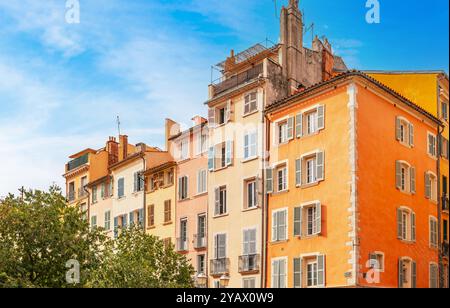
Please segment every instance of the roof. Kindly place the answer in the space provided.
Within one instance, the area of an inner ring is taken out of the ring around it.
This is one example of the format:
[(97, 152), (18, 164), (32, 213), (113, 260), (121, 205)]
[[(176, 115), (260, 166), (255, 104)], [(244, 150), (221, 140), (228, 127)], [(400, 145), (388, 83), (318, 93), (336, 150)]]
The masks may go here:
[(203, 123), (196, 125), (190, 128), (175, 135), (170, 137), (169, 140), (174, 140), (182, 136), (193, 132), (199, 128), (207, 127), (208, 126), (208, 122), (203, 122)]
[[(262, 52), (272, 48), (268, 48), (259, 43), (235, 55), (236, 64), (238, 64), (244, 62), (249, 59), (257, 55)], [(226, 61), (222, 61), (216, 65), (217, 67), (224, 68), (225, 64)]]
[(68, 157), (71, 159), (75, 159), (89, 153), (89, 154), (93, 154), (97, 153), (97, 151), (93, 149), (89, 148), (85, 149), (77, 153), (70, 156)]
[(109, 178), (110, 180), (110, 175), (105, 175), (107, 176), (104, 176), (94, 181), (88, 183), (87, 185), (88, 187), (92, 187), (102, 183), (108, 180)]
[(305, 97), (309, 94), (321, 88), (331, 84), (335, 82), (343, 80), (350, 77), (359, 77), (364, 79), (368, 81), (377, 86), (383, 90), (388, 92), (407, 105), (430, 119), (438, 124), (442, 124), (440, 120), (425, 110), (421, 107), (409, 100), (394, 90), (373, 78), (360, 71), (354, 70), (352, 71), (348, 71), (328, 80), (311, 86), (307, 88), (303, 91), (299, 93), (293, 95), (284, 99), (273, 103), (267, 106), (265, 112), (266, 114), (274, 110), (285, 106), (291, 103), (297, 99)]
[(146, 170), (144, 174), (147, 175), (161, 171), (168, 168), (172, 167), (176, 165), (176, 162), (172, 160), (173, 161), (168, 161), (161, 164), (153, 167)]

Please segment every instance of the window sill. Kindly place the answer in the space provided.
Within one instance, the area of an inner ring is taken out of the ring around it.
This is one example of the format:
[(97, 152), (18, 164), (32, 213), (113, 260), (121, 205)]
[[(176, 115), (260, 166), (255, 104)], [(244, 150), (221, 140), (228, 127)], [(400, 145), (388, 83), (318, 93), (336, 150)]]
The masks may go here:
[(258, 159), (260, 157), (258, 156), (252, 156), (254, 157), (250, 157), (242, 160), (241, 163), (247, 163)]
[(320, 234), (315, 234), (313, 235), (308, 235), (296, 236), (294, 237), (298, 239), (299, 240), (309, 240), (318, 238), (322, 235)]
[(260, 112), (259, 111), (258, 109), (255, 110), (250, 112), (246, 114), (242, 114), (244, 115), (242, 117), (244, 118), (249, 117)]
[(191, 198), (187, 198), (183, 199), (178, 199), (178, 202), (181, 203), (191, 200)]
[(215, 219), (221, 218), (229, 216), (229, 214), (227, 213), (224, 214), (216, 215), (213, 216), (214, 220)]
[(214, 172), (218, 172), (226, 169), (232, 165), (230, 165), (228, 166), (222, 167), (214, 169)]
[(284, 244), (289, 242), (289, 240), (282, 240), (278, 241), (271, 241), (270, 244), (273, 245), (279, 245)]
[(401, 239), (398, 240), (405, 244), (410, 245), (416, 244), (416, 241)]
[(206, 192), (201, 192), (194, 195), (194, 197), (199, 197), (204, 196), (208, 194), (208, 191), (204, 191)]
[(400, 144), (405, 147), (411, 149), (414, 147), (414, 146), (404, 142), (400, 141), (398, 141), (399, 143)]
[(126, 199), (126, 196), (121, 196), (123, 197), (118, 197), (117, 200), (120, 201)]
[(297, 139), (306, 139), (314, 137), (320, 134), (320, 133), (322, 129), (321, 130), (317, 130), (316, 132), (308, 134), (305, 134), (301, 136), (296, 136)]
[(242, 209), (242, 212), (249, 212), (254, 211), (262, 208), (258, 206), (254, 206), (256, 207), (246, 208)]
[(317, 186), (320, 184), (320, 181), (316, 181), (316, 182), (305, 184), (300, 185), (296, 185), (297, 188), (305, 189)]
[(164, 221), (163, 226), (167, 226), (173, 224), (173, 222), (171, 221), (167, 222), (165, 222)]
[(289, 189), (286, 189), (286, 190), (274, 192), (272, 194), (273, 196), (280, 195), (284, 194), (289, 193)]

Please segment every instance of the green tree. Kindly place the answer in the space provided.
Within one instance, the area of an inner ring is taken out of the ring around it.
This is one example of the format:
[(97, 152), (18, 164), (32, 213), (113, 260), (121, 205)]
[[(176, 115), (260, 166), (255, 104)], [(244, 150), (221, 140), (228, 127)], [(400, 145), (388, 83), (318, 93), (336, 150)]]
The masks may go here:
[(164, 243), (156, 237), (146, 234), (141, 228), (136, 227), (121, 231), (118, 239), (109, 243), (105, 260), (92, 276), (92, 279), (89, 284), (90, 287), (110, 288), (189, 288), (193, 287), (193, 282), (192, 277), (194, 270), (185, 257), (175, 252), (172, 245), (169, 247), (165, 247)]

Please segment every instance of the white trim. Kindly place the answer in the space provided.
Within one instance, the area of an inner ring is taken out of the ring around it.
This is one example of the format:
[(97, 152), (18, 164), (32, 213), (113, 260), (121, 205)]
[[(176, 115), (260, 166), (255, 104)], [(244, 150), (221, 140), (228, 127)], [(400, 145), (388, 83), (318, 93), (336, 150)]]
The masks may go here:
[(304, 202), (300, 204), (300, 207), (303, 208), (308, 206), (315, 205), (321, 203), (319, 200), (313, 200), (315, 201)]
[(323, 150), (317, 149), (315, 150), (314, 150), (310, 152), (304, 153), (301, 157), (300, 155), (300, 159), (302, 159), (309, 156), (316, 155), (321, 152), (325, 152)]

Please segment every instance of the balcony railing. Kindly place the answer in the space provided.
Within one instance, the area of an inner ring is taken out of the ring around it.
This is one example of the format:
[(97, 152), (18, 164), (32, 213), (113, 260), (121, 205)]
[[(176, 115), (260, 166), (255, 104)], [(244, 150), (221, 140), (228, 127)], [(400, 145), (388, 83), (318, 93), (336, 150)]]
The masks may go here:
[(443, 211), (447, 211), (448, 213), (449, 209), (449, 199), (448, 195), (444, 194), (442, 198), (442, 209)]
[(71, 202), (75, 201), (75, 191), (69, 191), (67, 197), (69, 202)]
[(78, 197), (79, 199), (82, 198), (86, 197), (88, 195), (87, 191), (83, 188), (79, 188), (78, 191)]
[(259, 272), (260, 268), (260, 255), (258, 254), (254, 254), (252, 255), (248, 255), (240, 256), (239, 259), (239, 273)]
[(230, 262), (228, 258), (220, 258), (218, 259), (214, 259), (210, 261), (210, 267), (211, 275), (216, 276), (217, 276), (229, 273), (229, 268)]
[(207, 247), (207, 242), (206, 237), (205, 235), (201, 235), (195, 234), (194, 237), (194, 248), (197, 249), (202, 249)]
[(75, 169), (83, 165), (88, 163), (89, 159), (89, 154), (86, 154), (82, 156), (71, 161), (67, 164), (67, 172)]
[(186, 238), (177, 238), (176, 243), (176, 248), (178, 252), (184, 252), (188, 251), (188, 239)]
[(243, 84), (255, 79), (260, 76), (263, 72), (263, 64), (259, 64), (246, 71), (230, 77), (223, 80), (221, 80), (217, 83), (212, 85), (214, 89), (214, 95), (216, 96), (221, 93)]

